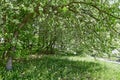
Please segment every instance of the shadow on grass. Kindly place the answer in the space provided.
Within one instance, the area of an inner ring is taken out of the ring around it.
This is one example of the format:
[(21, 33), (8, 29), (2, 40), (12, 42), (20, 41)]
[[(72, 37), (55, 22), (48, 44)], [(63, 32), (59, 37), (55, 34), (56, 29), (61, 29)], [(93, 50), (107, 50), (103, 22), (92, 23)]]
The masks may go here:
[(62, 59), (51, 57), (43, 56), (45, 57), (39, 58), (41, 59), (36, 59), (26, 60), (19, 63), (14, 62), (14, 67), (13, 71), (4, 71), (3, 69), (3, 73), (2, 75), (4, 78), (4, 80), (13, 80), (18, 79), (16, 80), (20, 79), (37, 80), (88, 80), (86, 79), (91, 80), (93, 80), (95, 76), (92, 75), (94, 74), (103, 70), (104, 70), (104, 67), (98, 63), (82, 61), (71, 61), (66, 59)]

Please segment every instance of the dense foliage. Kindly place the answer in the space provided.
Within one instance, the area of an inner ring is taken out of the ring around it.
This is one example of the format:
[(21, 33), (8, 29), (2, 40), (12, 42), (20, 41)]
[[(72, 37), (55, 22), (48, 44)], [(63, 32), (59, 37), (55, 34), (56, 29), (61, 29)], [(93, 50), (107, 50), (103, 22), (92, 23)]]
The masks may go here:
[[(120, 80), (120, 70), (119, 65), (115, 64), (105, 63), (99, 61), (95, 61), (93, 58), (97, 59), (96, 56), (102, 56), (106, 54), (110, 56), (112, 52), (114, 53), (120, 49), (120, 36), (119, 38), (120, 32), (120, 0), (0, 0), (0, 80), (30, 79), (34, 80), (38, 79), (43, 80)], [(86, 53), (88, 57), (83, 60), (81, 56), (85, 55)], [(112, 56), (111, 60), (115, 60), (119, 61), (120, 60)], [(55, 54), (53, 55), (46, 55), (48, 54)], [(71, 57), (74, 53), (74, 57)], [(94, 56), (90, 57), (89, 55)], [(91, 61), (88, 60), (91, 59)]]
[[(113, 49), (114, 49), (119, 46), (118, 42), (120, 42), (119, 40), (120, 22), (120, 2), (116, 0), (1, 0), (0, 5), (0, 40), (1, 38), (0, 47), (0, 56), (4, 58), (6, 53), (9, 56), (24, 56), (30, 54), (36, 53), (41, 54), (41, 53), (48, 54), (53, 54), (57, 52), (57, 53), (62, 51), (77, 54), (75, 53), (80, 54), (84, 52), (88, 53), (89, 52), (94, 52), (98, 53), (101, 52), (108, 53)], [(113, 45), (113, 42), (117, 42), (115, 43)]]

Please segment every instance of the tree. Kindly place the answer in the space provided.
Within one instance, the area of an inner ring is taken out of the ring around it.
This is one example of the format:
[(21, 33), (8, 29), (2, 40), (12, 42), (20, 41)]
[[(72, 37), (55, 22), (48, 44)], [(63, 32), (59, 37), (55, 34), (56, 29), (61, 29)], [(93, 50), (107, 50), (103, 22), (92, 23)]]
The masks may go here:
[(0, 43), (1, 45), (0, 49), (2, 53), (1, 57), (5, 58), (6, 53), (8, 57), (14, 57), (18, 55), (25, 55), (23, 56), (33, 53), (37, 53), (52, 54), (56, 52), (54, 51), (66, 51), (69, 49), (73, 51), (80, 52), (90, 52), (92, 51), (103, 52), (105, 53), (116, 47), (112, 42), (116, 39), (120, 38), (119, 37), (119, 18), (120, 20), (119, 14), (120, 16), (119, 9), (119, 1), (115, 1), (113, 2), (109, 0), (97, 0), (99, 1), (93, 0), (80, 0), (82, 1), (74, 0), (70, 1), (70, 0), (19, 0), (2, 0), (0, 3), (1, 7), (0, 8), (1, 23), (0, 38), (4, 41)]

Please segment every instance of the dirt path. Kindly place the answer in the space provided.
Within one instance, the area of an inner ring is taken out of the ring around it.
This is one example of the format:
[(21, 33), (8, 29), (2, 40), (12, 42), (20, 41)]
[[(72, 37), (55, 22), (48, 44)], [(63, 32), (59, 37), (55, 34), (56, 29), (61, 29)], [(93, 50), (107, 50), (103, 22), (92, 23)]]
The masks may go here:
[(120, 64), (120, 62), (109, 60), (102, 58), (95, 58), (98, 60), (111, 63)]

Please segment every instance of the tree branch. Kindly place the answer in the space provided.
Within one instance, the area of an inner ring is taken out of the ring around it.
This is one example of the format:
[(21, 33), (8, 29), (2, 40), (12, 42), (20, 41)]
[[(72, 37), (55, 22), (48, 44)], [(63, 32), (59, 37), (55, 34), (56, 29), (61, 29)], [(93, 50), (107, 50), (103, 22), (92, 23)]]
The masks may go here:
[[(95, 5), (91, 3), (82, 2), (82, 1), (77, 2), (73, 1), (74, 2), (70, 2), (67, 6), (69, 6), (73, 4), (83, 4), (91, 6), (97, 9), (97, 10), (106, 14), (117, 19), (120, 19), (120, 17), (114, 16), (114, 15), (109, 13), (104, 10), (102, 10), (98, 7)], [(66, 6), (66, 5), (65, 4), (65, 6)]]

